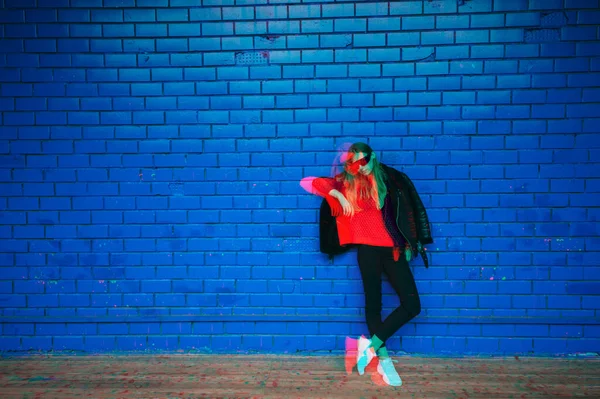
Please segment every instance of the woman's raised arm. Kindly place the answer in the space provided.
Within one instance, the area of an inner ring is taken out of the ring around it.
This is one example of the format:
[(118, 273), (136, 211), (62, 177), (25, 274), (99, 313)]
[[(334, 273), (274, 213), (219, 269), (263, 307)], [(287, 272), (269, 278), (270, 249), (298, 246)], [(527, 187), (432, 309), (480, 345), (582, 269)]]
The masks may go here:
[(335, 180), (333, 178), (317, 177), (305, 177), (300, 182), (300, 186), (309, 193), (325, 197), (329, 195), (337, 197), (336, 193), (340, 193), (336, 188)]

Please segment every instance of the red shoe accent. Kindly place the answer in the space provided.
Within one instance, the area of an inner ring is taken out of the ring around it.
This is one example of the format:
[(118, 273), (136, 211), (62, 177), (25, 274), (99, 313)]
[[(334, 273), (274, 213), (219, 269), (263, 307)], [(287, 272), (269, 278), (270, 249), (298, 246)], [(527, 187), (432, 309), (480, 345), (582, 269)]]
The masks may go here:
[(389, 386), (383, 379), (383, 377), (379, 373), (377, 369), (379, 364), (379, 358), (377, 357), (366, 367), (365, 372), (369, 373), (372, 381), (375, 385), (382, 386)]
[(345, 344), (345, 367), (347, 375), (352, 375), (352, 370), (356, 364), (357, 349), (358, 341), (357, 339), (353, 339), (349, 337), (346, 337)]
[(383, 380), (383, 376), (377, 371), (377, 366), (379, 366), (379, 357), (377, 357), (369, 364), (365, 370), (365, 372), (368, 371), (371, 376), (371, 380), (373, 384), (378, 385), (381, 387), (389, 387), (389, 385)]

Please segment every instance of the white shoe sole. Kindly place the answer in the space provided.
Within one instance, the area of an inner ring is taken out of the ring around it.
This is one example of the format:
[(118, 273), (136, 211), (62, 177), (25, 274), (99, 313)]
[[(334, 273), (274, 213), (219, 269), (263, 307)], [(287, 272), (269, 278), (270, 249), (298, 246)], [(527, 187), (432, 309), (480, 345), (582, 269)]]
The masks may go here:
[(381, 375), (385, 383), (391, 386), (393, 386), (397, 387), (402, 386), (403, 383), (400, 377), (399, 376), (400, 380), (399, 383), (395, 384), (392, 384), (386, 374), (384, 373), (382, 368), (380, 364), (379, 364), (377, 368), (378, 373)]

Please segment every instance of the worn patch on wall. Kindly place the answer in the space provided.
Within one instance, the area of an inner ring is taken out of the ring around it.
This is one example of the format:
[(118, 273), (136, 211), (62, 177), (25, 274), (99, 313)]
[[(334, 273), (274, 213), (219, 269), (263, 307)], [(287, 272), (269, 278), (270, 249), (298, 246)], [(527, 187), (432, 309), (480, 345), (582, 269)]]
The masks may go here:
[(559, 27), (564, 26), (568, 23), (568, 18), (567, 14), (563, 11), (559, 11), (555, 12), (547, 13), (542, 13), (540, 22), (540, 26), (545, 27)]
[(560, 29), (526, 29), (525, 32), (525, 42), (531, 43), (532, 42), (540, 43), (541, 42), (553, 42), (560, 41), (561, 39)]
[(269, 64), (269, 51), (245, 51), (243, 52), (235, 52), (235, 65), (252, 65)]

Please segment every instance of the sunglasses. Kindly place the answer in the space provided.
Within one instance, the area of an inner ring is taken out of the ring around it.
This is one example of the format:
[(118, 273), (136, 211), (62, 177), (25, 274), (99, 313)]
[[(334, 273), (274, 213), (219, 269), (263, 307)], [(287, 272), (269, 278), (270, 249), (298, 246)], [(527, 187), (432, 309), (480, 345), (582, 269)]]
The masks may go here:
[(352, 162), (346, 161), (345, 164), (348, 168), (353, 168), (367, 165), (370, 162), (371, 156), (370, 152), (369, 154), (368, 154), (364, 157), (356, 161)]

